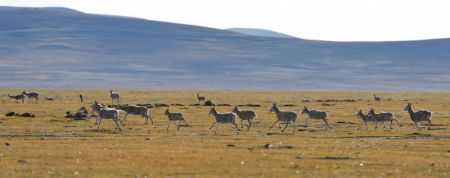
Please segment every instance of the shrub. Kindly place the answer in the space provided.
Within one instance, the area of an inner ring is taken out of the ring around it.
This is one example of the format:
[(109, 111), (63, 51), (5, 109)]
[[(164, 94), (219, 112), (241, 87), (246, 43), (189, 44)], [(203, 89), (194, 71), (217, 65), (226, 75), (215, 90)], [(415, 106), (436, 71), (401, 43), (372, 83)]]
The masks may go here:
[(206, 101), (205, 101), (204, 105), (207, 106), (214, 106), (213, 102), (209, 100), (208, 100)]

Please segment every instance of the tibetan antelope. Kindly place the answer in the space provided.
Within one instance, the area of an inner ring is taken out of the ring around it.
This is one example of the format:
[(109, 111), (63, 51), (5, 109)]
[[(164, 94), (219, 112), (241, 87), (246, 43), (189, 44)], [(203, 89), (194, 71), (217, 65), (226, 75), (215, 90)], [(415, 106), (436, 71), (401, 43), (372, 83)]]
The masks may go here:
[(150, 115), (150, 111), (147, 107), (143, 106), (129, 105), (118, 105), (118, 107), (117, 108), (127, 113), (125, 115), (123, 121), (128, 121), (127, 119), (128, 115), (135, 115), (144, 117), (146, 120), (145, 124), (149, 124), (148, 123), (149, 118), (151, 122), (153, 125), (153, 121)]
[(423, 121), (427, 121), (428, 123), (428, 130), (430, 130), (430, 127), (432, 119), (432, 114), (430, 111), (424, 110), (420, 110), (416, 112), (414, 112), (411, 106), (412, 106), (412, 103), (408, 103), (404, 109), (406, 111), (409, 113), (411, 119), (414, 123), (418, 131), (422, 130), (421, 129), (420, 126), (420, 122)]
[(248, 130), (249, 132), (251, 125), (252, 127), (253, 119), (257, 117), (256, 113), (254, 111), (248, 110), (239, 110), (239, 109), (236, 105), (232, 111), (232, 112), (238, 115), (238, 116), (241, 120), (241, 128), (243, 128), (243, 120), (246, 120), (248, 123), (247, 131)]
[(356, 115), (359, 119), (360, 117), (363, 122), (365, 126), (366, 132), (368, 128), (368, 126), (367, 128), (368, 122), (373, 122), (375, 123), (376, 121), (374, 117), (367, 115), (363, 114), (362, 110), (359, 110)]
[(96, 113), (98, 114), (100, 110), (100, 109), (104, 109), (108, 107), (105, 105), (101, 105), (103, 104), (97, 103), (99, 102), (95, 100), (93, 105), (91, 105), (92, 111), (92, 113)]
[(374, 109), (372, 107), (369, 111), (368, 115), (372, 117), (374, 117), (375, 121), (375, 130), (378, 126), (378, 123), (381, 122), (383, 123), (385, 129), (385, 126), (386, 128), (385, 122), (390, 122), (390, 129), (392, 129), (393, 120), (394, 121), (396, 121), (401, 127), (401, 124), (397, 121), (392, 113), (387, 112), (375, 113)]
[(39, 100), (39, 93), (33, 91), (31, 92), (26, 92), (25, 90), (21, 93), (24, 95), (29, 99), (31, 99), (29, 100), (33, 99), (35, 100), (35, 104), (37, 104)]
[(166, 108), (165, 115), (169, 116), (168, 117), (169, 121), (167, 128), (168, 131), (170, 124), (173, 121), (176, 125), (178, 131), (180, 127), (180, 122), (183, 121), (186, 126), (187, 124), (182, 114), (180, 113), (174, 113), (176, 112), (171, 113), (168, 108), (167, 110)]
[(286, 123), (285, 127), (282, 129), (282, 133), (288, 126), (291, 122), (294, 128), (293, 132), (295, 132), (296, 128), (296, 123), (297, 115), (295, 112), (287, 111), (280, 111), (275, 102), (269, 111), (269, 112), (274, 113), (276, 114), (277, 120), (272, 124), (270, 128), (274, 128), (273, 127), (276, 123), (281, 122)]
[(374, 93), (373, 95), (374, 101), (380, 103), (381, 102), (381, 98), (380, 97), (375, 95)]
[(23, 104), (24, 102), (25, 95), (23, 94), (19, 94), (21, 95), (8, 95), (9, 98), (17, 100), (16, 101), (16, 103), (19, 103), (19, 99), (20, 101), (21, 99)]
[(120, 94), (117, 92), (113, 92), (111, 89), (110, 91), (110, 96), (112, 103), (113, 106), (114, 104), (114, 100), (118, 100), (117, 101), (118, 106), (120, 103)]
[(310, 123), (313, 119), (318, 119), (323, 120), (326, 125), (325, 129), (326, 131), (329, 127), (331, 130), (331, 128), (328, 123), (328, 113), (324, 111), (316, 110), (310, 110), (305, 106), (303, 110), (302, 109), (302, 114), (306, 114), (308, 115), (308, 119), (306, 120), (305, 127), (308, 127)]
[(79, 94), (79, 98), (81, 103), (84, 103), (84, 96), (81, 92), (81, 94)]
[(198, 100), (198, 104), (200, 104), (202, 101), (205, 102), (206, 98), (203, 96), (198, 95), (200, 94), (196, 94), (196, 96)]
[(209, 112), (208, 114), (215, 117), (215, 121), (211, 126), (209, 129), (211, 129), (217, 124), (216, 128), (214, 132), (215, 133), (216, 133), (218, 128), (219, 128), (220, 124), (225, 123), (229, 123), (233, 124), (237, 132), (239, 133), (239, 129), (237, 124), (236, 123), (236, 115), (233, 113), (232, 112), (220, 113), (217, 112), (214, 107), (211, 107)]
[(109, 119), (113, 120), (120, 132), (122, 130), (120, 126), (121, 125), (119, 115), (119, 110), (114, 109), (102, 106), (103, 105), (98, 104), (98, 102), (96, 102), (92, 105), (91, 106), (93, 111), (94, 113), (94, 111), (98, 113), (98, 116), (96, 120), (98, 125), (97, 130), (98, 131), (100, 127), (101, 121), (103, 119)]

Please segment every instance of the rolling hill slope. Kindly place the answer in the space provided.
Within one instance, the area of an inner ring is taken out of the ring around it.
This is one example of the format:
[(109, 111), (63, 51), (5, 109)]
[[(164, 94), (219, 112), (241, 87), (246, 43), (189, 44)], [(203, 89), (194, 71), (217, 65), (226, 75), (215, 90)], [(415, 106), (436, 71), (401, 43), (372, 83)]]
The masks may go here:
[(290, 38), (277, 38), (250, 36), (225, 30), (123, 17), (87, 14), (68, 9), (54, 8), (28, 8), (0, 7), (0, 88), (190, 88), (213, 89), (267, 89), (302, 90), (450, 90), (450, 39), (398, 42), (337, 42), (315, 41)]
[(227, 30), (244, 34), (254, 36), (270, 37), (281, 38), (296, 38), (296, 37), (281, 33), (269, 30), (262, 29), (246, 28), (228, 28), (230, 29), (225, 29)]

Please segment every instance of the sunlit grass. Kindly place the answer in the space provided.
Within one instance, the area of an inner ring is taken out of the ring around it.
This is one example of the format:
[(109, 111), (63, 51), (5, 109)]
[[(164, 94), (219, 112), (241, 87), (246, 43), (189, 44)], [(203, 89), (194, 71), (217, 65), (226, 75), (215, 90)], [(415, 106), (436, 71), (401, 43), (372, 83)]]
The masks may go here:
[[(129, 115), (129, 121), (122, 132), (116, 131), (112, 120), (105, 120), (97, 133), (94, 119), (83, 121), (72, 121), (64, 118), (65, 111), (73, 111), (83, 106), (88, 107), (94, 99), (106, 104), (111, 102), (107, 91), (44, 90), (39, 92), (44, 96), (56, 96), (57, 101), (43, 101), (43, 96), (39, 104), (17, 104), (5, 95), (19, 93), (19, 90), (0, 90), (0, 177), (149, 177), (172, 176), (190, 177), (194, 176), (205, 177), (213, 176), (224, 177), (244, 176), (287, 177), (294, 176), (315, 177), (448, 177), (450, 172), (449, 153), (450, 146), (449, 115), (450, 93), (377, 93), (383, 100), (381, 104), (375, 104), (372, 100), (372, 93), (356, 92), (262, 92), (240, 91), (192, 91), (188, 90), (146, 91), (121, 91), (121, 103), (136, 104), (154, 103), (181, 104), (185, 106), (170, 106), (171, 112), (182, 112), (190, 126), (177, 130), (173, 124), (170, 129), (166, 130), (168, 120), (164, 114), (165, 108), (150, 109), (155, 124), (144, 125), (144, 118)], [(232, 110), (232, 106), (240, 104), (260, 104), (262, 107), (242, 107), (255, 110), (258, 115), (250, 132), (243, 130), (239, 134), (235, 133), (231, 124), (222, 124), (216, 135), (209, 128), (214, 119), (207, 114), (210, 107), (188, 106), (197, 102), (195, 93), (199, 93), (217, 104), (230, 104), (230, 107), (216, 107), (219, 112), (228, 112)], [(328, 111), (333, 129), (325, 131), (322, 121), (314, 121), (312, 127), (306, 128), (299, 126), (293, 135), (291, 127), (281, 134), (279, 127), (269, 128), (276, 116), (268, 111), (273, 102), (283, 105), (287, 104), (296, 105), (291, 107), (279, 106), (283, 110), (295, 111), (299, 114), (298, 125), (304, 125), (306, 116), (300, 114), (303, 106)], [(392, 111), (403, 126), (394, 125), (394, 130), (379, 129), (375, 130), (373, 124), (369, 124), (369, 131), (365, 131), (355, 114), (360, 108), (366, 113), (371, 106), (377, 111)], [(433, 121), (432, 130), (423, 130), (418, 134), (404, 109), (406, 102), (412, 102), (415, 110), (423, 108), (433, 111)], [(34, 113), (36, 118), (5, 117), (4, 113), (9, 111)], [(355, 102), (314, 102), (327, 99), (340, 100), (355, 100)], [(80, 103), (78, 97), (81, 92), (85, 95), (85, 104)], [(267, 144), (272, 144), (271, 150), (263, 147)], [(331, 156), (339, 159), (324, 159)]]

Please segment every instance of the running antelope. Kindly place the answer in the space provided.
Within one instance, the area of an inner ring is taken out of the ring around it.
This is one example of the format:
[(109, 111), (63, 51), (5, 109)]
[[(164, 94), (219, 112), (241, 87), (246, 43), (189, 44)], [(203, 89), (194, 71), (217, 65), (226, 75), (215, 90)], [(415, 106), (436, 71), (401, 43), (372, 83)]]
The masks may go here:
[[(183, 121), (186, 126), (187, 124), (182, 114), (180, 113), (171, 113), (168, 108), (165, 112), (165, 115), (167, 115), (169, 119), (169, 124), (168, 122), (167, 130), (169, 129), (170, 123), (173, 121), (176, 125), (178, 131), (180, 127), (180, 122)], [(178, 120), (178, 124), (177, 122)]]
[(119, 104), (118, 109), (125, 111), (126, 113), (123, 120), (127, 122), (128, 121), (127, 119), (128, 115), (135, 115), (144, 117), (146, 120), (145, 124), (149, 124), (148, 123), (149, 118), (151, 122), (153, 125), (153, 121), (150, 115), (150, 111), (147, 107), (143, 106), (129, 105), (120, 105)]
[(374, 122), (374, 123), (376, 122), (375, 118), (368, 115), (363, 114), (362, 110), (359, 110), (357, 114), (356, 115), (359, 119), (360, 117), (363, 122), (365, 126), (366, 132), (368, 128), (368, 126), (367, 128), (368, 122)]
[(220, 124), (225, 123), (229, 123), (233, 124), (237, 132), (239, 133), (239, 129), (237, 124), (236, 123), (236, 115), (233, 113), (232, 112), (220, 113), (217, 112), (214, 107), (211, 107), (211, 108), (208, 114), (215, 117), (215, 121), (211, 126), (209, 129), (210, 129), (216, 125), (217, 124), (216, 128), (214, 132), (215, 133), (216, 133), (218, 128), (219, 128)]
[(329, 127), (331, 130), (331, 128), (328, 123), (328, 116), (327, 112), (318, 110), (310, 110), (305, 106), (302, 112), (302, 114), (306, 114), (308, 115), (308, 119), (306, 120), (305, 127), (308, 127), (310, 123), (313, 119), (319, 119), (324, 121), (326, 125), (325, 129), (326, 131)]
[(286, 128), (291, 122), (294, 128), (293, 132), (295, 132), (296, 128), (296, 123), (297, 115), (295, 112), (287, 111), (280, 111), (275, 102), (269, 111), (269, 112), (277, 114), (276, 115), (277, 119), (272, 125), (270, 128), (274, 128), (273, 127), (276, 123), (281, 122), (286, 123), (285, 127), (282, 130), (283, 133)]
[(23, 104), (24, 102), (25, 95), (23, 94), (19, 94), (21, 95), (8, 95), (9, 98), (17, 100), (16, 101), (16, 103), (19, 103), (19, 99), (20, 101), (21, 99)]
[(112, 103), (113, 106), (114, 104), (114, 100), (118, 100), (117, 101), (118, 106), (120, 103), (120, 94), (117, 92), (113, 92), (111, 89), (110, 91), (110, 96)]
[(205, 102), (206, 98), (203, 96), (198, 95), (200, 94), (196, 94), (196, 96), (198, 100), (198, 104), (200, 104), (202, 101)]
[(430, 111), (424, 110), (420, 110), (416, 112), (413, 111), (411, 106), (412, 104), (413, 103), (408, 103), (404, 109), (406, 111), (409, 113), (411, 119), (414, 123), (418, 131), (420, 131), (420, 122), (423, 121), (427, 121), (428, 123), (428, 130), (430, 130), (430, 127), (432, 119), (432, 114)]
[(103, 104), (97, 103), (99, 102), (95, 100), (93, 105), (91, 105), (92, 111), (92, 113), (96, 113), (98, 114), (100, 110), (100, 109), (104, 109), (108, 107), (105, 105), (101, 105)]
[(249, 132), (251, 125), (252, 127), (253, 119), (257, 117), (256, 113), (254, 111), (248, 110), (239, 110), (238, 106), (235, 106), (232, 112), (238, 115), (241, 120), (241, 128), (243, 128), (243, 120), (246, 120), (248, 123), (247, 131), (248, 130)]
[(374, 94), (373, 95), (374, 101), (380, 103), (381, 102), (381, 98), (379, 97)]
[(120, 126), (121, 125), (119, 117), (119, 110), (114, 109), (105, 107), (99, 104), (97, 103), (99, 102), (96, 102), (92, 105), (91, 106), (93, 111), (97, 112), (98, 114), (98, 116), (96, 120), (98, 125), (97, 131), (99, 130), (102, 118), (103, 119), (112, 119), (116, 125), (120, 132), (122, 130)]
[(401, 127), (401, 124), (395, 119), (393, 114), (388, 112), (375, 113), (374, 109), (372, 108), (371, 108), (368, 114), (369, 116), (374, 117), (375, 121), (375, 130), (378, 126), (378, 122), (382, 122), (384, 126), (384, 128), (386, 127), (385, 122), (390, 122), (390, 129), (392, 129), (393, 120), (394, 121), (396, 121)]
[(35, 92), (26, 92), (25, 90), (21, 93), (24, 95), (29, 99), (31, 99), (29, 100), (33, 99), (35, 100), (35, 104), (37, 104), (39, 100), (39, 93)]

